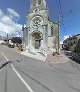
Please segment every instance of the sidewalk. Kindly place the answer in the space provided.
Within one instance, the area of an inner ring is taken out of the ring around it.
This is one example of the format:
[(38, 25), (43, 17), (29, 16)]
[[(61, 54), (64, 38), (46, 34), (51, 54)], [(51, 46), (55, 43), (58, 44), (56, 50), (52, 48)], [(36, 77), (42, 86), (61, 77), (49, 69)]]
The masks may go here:
[(64, 63), (68, 62), (69, 58), (68, 60), (68, 56), (67, 58), (64, 54), (57, 55), (55, 55), (53, 56), (50, 52), (47, 56), (46, 62), (51, 63)]
[(21, 54), (35, 59), (40, 60), (44, 62), (45, 62), (46, 58), (46, 57), (41, 54), (37, 53), (29, 53), (27, 51), (19, 53)]
[(30, 57), (40, 60), (44, 62), (53, 63), (59, 63), (57, 64), (61, 63), (65, 63), (68, 62), (69, 58), (68, 60), (68, 57), (67, 57), (63, 54), (53, 56), (51, 53), (47, 55), (47, 57), (44, 56), (40, 54), (36, 53), (37, 54), (32, 53), (28, 53), (26, 50), (25, 52), (21, 52), (20, 54), (25, 55), (29, 57)]
[(47, 56), (48, 57), (43, 56), (42, 54), (36, 53), (37, 54), (33, 53), (29, 53), (26, 51), (19, 51), (18, 48), (14, 48), (13, 50), (21, 54), (35, 59), (40, 60), (44, 62), (47, 62), (51, 64), (54, 63), (64, 63), (68, 62), (69, 58), (68, 60), (68, 57), (67, 57), (63, 54), (53, 56), (50, 52)]

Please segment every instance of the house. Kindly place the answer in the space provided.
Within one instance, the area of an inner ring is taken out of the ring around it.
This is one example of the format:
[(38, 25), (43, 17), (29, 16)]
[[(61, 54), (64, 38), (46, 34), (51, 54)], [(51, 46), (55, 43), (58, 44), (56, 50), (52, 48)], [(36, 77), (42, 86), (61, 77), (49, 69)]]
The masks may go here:
[(75, 51), (77, 48), (77, 46), (76, 46), (78, 42), (80, 39), (80, 34), (78, 34), (73, 36), (72, 36), (64, 40), (63, 45), (65, 46), (62, 48), (67, 49), (73, 51)]

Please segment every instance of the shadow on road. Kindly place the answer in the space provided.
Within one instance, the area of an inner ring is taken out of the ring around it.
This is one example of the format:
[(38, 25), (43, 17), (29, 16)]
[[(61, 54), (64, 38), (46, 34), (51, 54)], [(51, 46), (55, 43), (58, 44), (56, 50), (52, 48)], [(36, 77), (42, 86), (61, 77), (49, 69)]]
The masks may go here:
[(12, 62), (14, 61), (8, 61), (6, 62), (0, 66), (0, 70), (1, 69), (4, 67), (5, 67)]
[(79, 60), (71, 59), (74, 61), (79, 64), (80, 64), (80, 61)]
[(64, 50), (64, 54), (69, 58), (79, 64), (80, 64), (80, 61), (75, 59), (73, 59), (72, 54), (73, 56), (73, 52)]

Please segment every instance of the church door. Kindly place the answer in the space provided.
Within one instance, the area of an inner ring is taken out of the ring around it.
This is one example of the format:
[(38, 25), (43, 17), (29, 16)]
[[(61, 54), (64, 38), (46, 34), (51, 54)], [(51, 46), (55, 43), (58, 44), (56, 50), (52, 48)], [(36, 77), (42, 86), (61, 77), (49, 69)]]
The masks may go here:
[(41, 33), (37, 32), (36, 32), (32, 33), (32, 34), (34, 46), (35, 49), (39, 49), (41, 45), (41, 41), (42, 37)]
[(41, 40), (35, 40), (35, 49), (39, 49), (39, 48), (41, 44)]

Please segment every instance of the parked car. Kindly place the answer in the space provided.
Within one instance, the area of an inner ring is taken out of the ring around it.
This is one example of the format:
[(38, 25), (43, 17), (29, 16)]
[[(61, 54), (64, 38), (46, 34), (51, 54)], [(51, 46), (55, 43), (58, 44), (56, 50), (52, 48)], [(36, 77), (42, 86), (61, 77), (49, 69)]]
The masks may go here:
[(9, 49), (10, 48), (14, 48), (14, 45), (12, 44), (8, 44)]
[(76, 52), (75, 51), (72, 55), (72, 58), (79, 61), (80, 63), (80, 53)]

